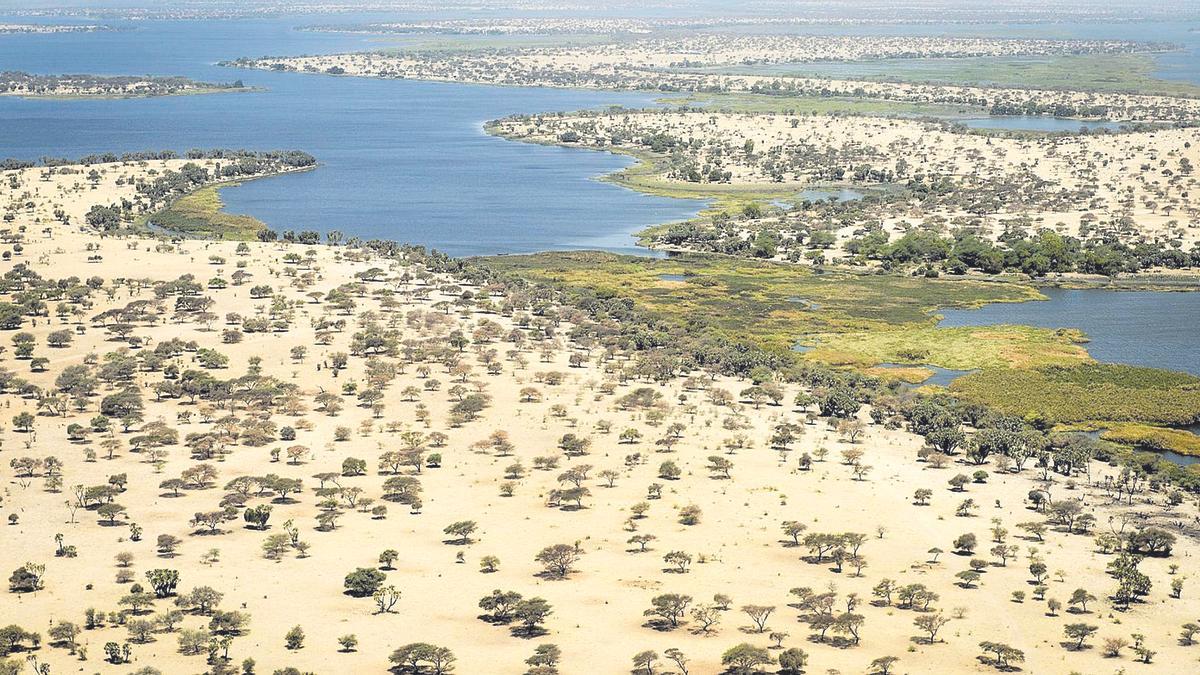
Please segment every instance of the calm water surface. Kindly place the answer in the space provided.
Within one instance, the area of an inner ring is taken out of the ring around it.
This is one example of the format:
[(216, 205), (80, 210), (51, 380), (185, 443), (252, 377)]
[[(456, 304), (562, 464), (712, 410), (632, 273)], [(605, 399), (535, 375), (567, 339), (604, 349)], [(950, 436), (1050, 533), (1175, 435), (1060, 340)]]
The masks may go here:
[(1, 67), (40, 73), (177, 74), (208, 81), (241, 80), (263, 92), (130, 100), (53, 101), (0, 97), (0, 157), (78, 156), (93, 152), (226, 147), (262, 149), (297, 148), (314, 154), (322, 164), (317, 171), (247, 183), (222, 192), (229, 211), (255, 216), (277, 229), (340, 230), (350, 235), (415, 242), (460, 255), (575, 248), (637, 251), (631, 233), (651, 224), (691, 217), (704, 203), (644, 195), (593, 179), (628, 165), (630, 159), (604, 153), (532, 145), (495, 138), (482, 132), (483, 122), (514, 113), (653, 104), (652, 95), (492, 87), (422, 82), (330, 77), (219, 68), (216, 61), (247, 55), (315, 53), (367, 49), (379, 45), (369, 38), (293, 31), (297, 19), (235, 21), (136, 22), (117, 32), (0, 37)]
[(1085, 346), (1091, 355), (1099, 361), (1124, 363), (1200, 374), (1200, 292), (1170, 292), (1042, 289), (1049, 301), (1017, 303), (998, 303), (971, 310), (940, 310), (944, 318), (940, 326), (981, 326), (1003, 324), (1020, 324), (1052, 328), (1080, 328), (1092, 338)]

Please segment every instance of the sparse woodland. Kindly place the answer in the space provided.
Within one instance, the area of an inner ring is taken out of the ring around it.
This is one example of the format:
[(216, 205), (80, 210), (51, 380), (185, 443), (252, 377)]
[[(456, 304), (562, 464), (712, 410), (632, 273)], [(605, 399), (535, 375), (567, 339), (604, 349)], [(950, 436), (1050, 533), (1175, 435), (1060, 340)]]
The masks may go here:
[(1196, 662), (1196, 496), (1156, 480), (1139, 465), (1100, 462), (1094, 442), (1050, 434), (950, 397), (897, 391), (870, 377), (810, 365), (657, 327), (617, 300), (570, 304), (550, 289), (411, 247), (377, 242), (174, 242), (107, 233), (84, 216), (97, 204), (117, 203), (176, 160), (103, 164), (97, 177), (36, 167), (4, 172), (4, 260), (0, 313), (1, 513), (7, 581), (1, 597), (0, 672), (178, 672), (614, 673), (989, 672), (1188, 672)]

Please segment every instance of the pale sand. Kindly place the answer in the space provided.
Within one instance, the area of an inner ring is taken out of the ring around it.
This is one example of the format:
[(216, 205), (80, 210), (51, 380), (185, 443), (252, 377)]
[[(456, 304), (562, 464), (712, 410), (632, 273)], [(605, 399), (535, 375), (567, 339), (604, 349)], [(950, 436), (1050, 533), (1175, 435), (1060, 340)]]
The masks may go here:
[(844, 60), (1089, 53), (1128, 53), (1149, 47), (1121, 41), (1055, 41), (897, 37), (700, 34), (686, 37), (652, 37), (582, 45), (508, 48), (380, 52), (242, 58), (225, 64), (240, 67), (348, 75), (506, 85), (641, 90), (671, 92), (753, 92), (820, 97), (839, 96), (901, 102), (964, 105), (982, 109), (1062, 106), (1084, 111), (1080, 116), (1127, 121), (1192, 121), (1200, 110), (1200, 99), (1172, 96), (1009, 86), (1001, 87), (885, 82), (847, 78), (820, 78), (750, 74), (724, 74), (715, 71), (736, 67)]
[[(136, 329), (155, 343), (180, 336), (229, 355), (230, 368), (211, 373), (224, 379), (242, 374), (250, 357), (261, 356), (264, 372), (299, 386), (309, 413), (273, 416), (278, 425), (312, 422), (294, 441), (314, 451), (301, 465), (269, 462), (269, 448), (294, 445), (237, 446), (219, 468), (218, 486), (238, 475), (273, 473), (306, 480), (296, 504), (276, 505), (268, 533), (245, 529), (240, 518), (216, 536), (191, 535), (187, 522), (195, 511), (215, 508), (221, 487), (167, 499), (156, 485), (193, 464), (183, 446), (173, 446), (162, 473), (125, 448), (111, 461), (84, 462), (84, 446), (65, 442), (65, 426), (90, 419), (96, 411), (37, 419), (35, 440), (10, 428), (9, 417), (36, 404), (11, 393), (4, 396), (3, 458), (55, 455), (65, 462), (64, 492), (46, 493), (41, 479), (17, 480), (8, 468), (1, 516), (18, 513), (19, 525), (3, 525), (5, 573), (26, 560), (46, 562), (45, 589), (31, 595), (0, 594), (3, 619), (43, 633), (56, 620), (82, 621), (86, 606), (114, 610), (128, 587), (114, 583), (114, 554), (131, 551), (138, 583), (152, 567), (180, 569), (180, 592), (207, 583), (225, 594), (221, 607), (251, 612), (250, 630), (229, 649), (236, 662), (253, 655), (261, 673), (288, 665), (316, 672), (381, 672), (393, 648), (420, 640), (453, 648), (460, 673), (521, 673), (536, 645), (553, 642), (563, 649), (562, 673), (627, 673), (634, 652), (679, 647), (692, 659), (691, 673), (717, 673), (720, 652), (739, 642), (768, 645), (767, 635), (750, 633), (741, 604), (777, 605), (766, 629), (790, 633), (784, 644), (810, 652), (809, 672), (862, 672), (872, 659), (889, 654), (902, 657), (894, 673), (990, 672), (976, 660), (981, 640), (1001, 640), (1026, 651), (1025, 673), (1187, 672), (1194, 668), (1198, 648), (1177, 645), (1178, 627), (1196, 619), (1191, 578), (1181, 600), (1168, 599), (1170, 563), (1194, 578), (1197, 542), (1182, 537), (1172, 557), (1142, 563), (1155, 586), (1146, 603), (1120, 614), (1103, 598), (1115, 587), (1090, 537), (1051, 532), (1043, 545), (1020, 539), (1015, 523), (1040, 519), (1023, 501), (1035, 472), (992, 477), (961, 495), (948, 491), (946, 479), (974, 465), (934, 470), (916, 462), (917, 436), (872, 426), (858, 445), (872, 469), (866, 481), (855, 481), (838, 455), (845, 446), (823, 423), (810, 427), (784, 464), (765, 444), (774, 421), (802, 418), (790, 407), (736, 406), (753, 446), (733, 454), (732, 480), (711, 479), (704, 459), (735, 433), (721, 427), (735, 410), (711, 406), (702, 392), (637, 382), (617, 387), (618, 395), (643, 385), (659, 389), (670, 404), (668, 422), (684, 423), (684, 438), (669, 455), (654, 452), (666, 426), (650, 427), (643, 415), (619, 410), (595, 385), (607, 378), (594, 357), (585, 368), (569, 368), (565, 323), (548, 364), (530, 349), (525, 371), (505, 359), (506, 342), (483, 346), (500, 350), (503, 374), (486, 375), (468, 346), (465, 359), (494, 401), (480, 420), (447, 429), (449, 375), (431, 363), (444, 391), (422, 394), (436, 429), (450, 435), (441, 469), (425, 469), (423, 514), (392, 503), (384, 521), (347, 511), (334, 532), (315, 532), (314, 473), (338, 470), (347, 455), (367, 460), (369, 475), (341, 480), (378, 499), (384, 478), (373, 471), (378, 453), (399, 447), (398, 436), (377, 430), (384, 421), (420, 429), (400, 391), (423, 383), (412, 366), (386, 389), (384, 417), (347, 442), (332, 442), (336, 425), (357, 429), (371, 414), (351, 399), (337, 418), (312, 411), (312, 396), (362, 379), (362, 357), (338, 377), (315, 365), (347, 347), (357, 319), (308, 302), (307, 291), (333, 289), (374, 265), (386, 269), (388, 280), (367, 287), (410, 291), (420, 285), (395, 281), (403, 267), (384, 260), (349, 261), (343, 248), (252, 244), (249, 256), (236, 256), (233, 243), (184, 242), (178, 252), (156, 251), (154, 241), (105, 239), (52, 223), (50, 238), (40, 233), (56, 203), (80, 223), (88, 205), (119, 196), (116, 185), (63, 192), (60, 182), (40, 183), (38, 169), (1, 177), (3, 204), (36, 189), (33, 209), (20, 209), (10, 228), (29, 227), (22, 260), (40, 275), (169, 280), (187, 272), (202, 281), (219, 274), (228, 279), (238, 260), (252, 276), (248, 284), (205, 293), (216, 301), (213, 313), (253, 315), (271, 303), (249, 298), (250, 285), (269, 283), (295, 307), (289, 332), (247, 334), (239, 345), (221, 345), (221, 321), (209, 332), (192, 323), (165, 322)], [(592, 478), (585, 510), (565, 511), (544, 506), (559, 471), (531, 471), (509, 499), (498, 495), (504, 467), (518, 458), (529, 469), (535, 456), (551, 455), (564, 432), (591, 437), (590, 455), (570, 462), (620, 472), (613, 489)], [(199, 672), (205, 658), (178, 655), (175, 635), (160, 633), (149, 644), (133, 646), (133, 665), (103, 663), (102, 644), (126, 639), (126, 630), (112, 627), (83, 633), (90, 660), (80, 665), (64, 649), (44, 646), (36, 655), (54, 669), (124, 674), (148, 664), (167, 672)], [(789, 588), (830, 586), (863, 599), (857, 611), (866, 617), (861, 645), (843, 649), (808, 641), (808, 627), (796, 622)], [(799, 560), (807, 551), (781, 545), (780, 522), (795, 519), (816, 531), (868, 533), (862, 552), (870, 563), (860, 578)], [(871, 588), (883, 577), (926, 584), (941, 595), (937, 608), (966, 613), (943, 629), (944, 644), (918, 644), (913, 611), (870, 606)], [(690, 625), (662, 633), (643, 626), (651, 596), (680, 591), (707, 603), (715, 592), (731, 595), (734, 605), (711, 636), (693, 634)], [(497, 588), (545, 597), (555, 606), (544, 637), (527, 641), (478, 619), (477, 599)], [(963, 531), (979, 535), (978, 557), (989, 559), (989, 519), (1002, 519), (1021, 558), (985, 572), (982, 587), (966, 591), (953, 583), (969, 559), (946, 553), (937, 564), (926, 564), (930, 547), (946, 548)], [(128, 542), (128, 528), (99, 526), (95, 514), (81, 510), (73, 525), (63, 504), (75, 484), (97, 484), (118, 471), (129, 473), (129, 489), (117, 499), (146, 531), (141, 542)], [(427, 301), (401, 296), (400, 312), (382, 312), (372, 297), (356, 298), (358, 313), (370, 310), (409, 340), (494, 321), (507, 329), (512, 319), (498, 314), (454, 314), (441, 327), (426, 313), (443, 295), (435, 289)], [(45, 347), (48, 331), (75, 326), (53, 318), (37, 320), (37, 354), (51, 358), (49, 373), (31, 373), (7, 351), (0, 364), (46, 388), (63, 367), (124, 346), (91, 325), (65, 350)], [(1051, 578), (1049, 596), (1064, 601), (1077, 586), (1100, 596), (1089, 615), (1047, 617), (1045, 602), (1012, 603), (1012, 590), (1031, 591), (1026, 556), (1034, 548), (1066, 581)], [(386, 547), (401, 553), (387, 579), (404, 593), (395, 614), (373, 615), (373, 602), (342, 595), (342, 576), (358, 566), (372, 566)], [(668, 458), (684, 469), (637, 528), (658, 537), (649, 553), (629, 554), (624, 522)], [(585, 554), (576, 573), (564, 581), (540, 580), (534, 556), (543, 546), (578, 541)], [(259, 544), (291, 517), (313, 549), (307, 559), (264, 560)], [(1101, 657), (1101, 638), (1142, 633), (1157, 655), (1149, 666)], [(177, 424), (175, 413), (203, 408), (174, 401), (157, 403), (146, 389), (146, 420), (162, 419), (185, 435), (213, 428), (196, 420)], [(1116, 509), (1093, 489), (1067, 490), (1059, 476), (1052, 489), (1056, 499), (1083, 498), (1103, 529)], [(1080, 620), (1101, 627), (1089, 650), (1073, 653), (1060, 646), (1063, 625)], [(313, 250), (312, 287), (295, 288), (280, 257)], [(444, 544), (443, 526), (462, 518), (479, 521), (476, 543), (463, 547)], [(470, 448), (497, 429), (510, 432), (516, 457), (497, 458)], [(1133, 509), (1158, 518), (1192, 520), (1194, 503), (1168, 512), (1160, 492)], [(311, 321), (326, 314), (351, 322), (328, 346), (317, 345)], [(664, 573), (663, 554), (676, 549), (706, 558), (686, 575)], [(86, 316), (153, 295), (120, 289), (112, 299), (98, 292)], [(163, 532), (183, 538), (179, 557), (164, 560), (154, 555), (154, 538)], [(796, 471), (797, 457), (822, 444), (833, 452), (809, 474)], [(299, 623), (309, 636), (303, 650), (284, 651), (282, 634)], [(703, 508), (702, 522), (690, 528), (677, 523), (675, 512), (690, 503)], [(55, 532), (80, 551), (75, 559), (53, 557)], [(560, 387), (535, 384), (535, 373), (554, 370), (568, 374)], [(616, 431), (640, 428), (647, 438), (639, 445), (619, 445)], [(980, 505), (976, 517), (955, 518), (955, 506), (967, 496)], [(547, 396), (541, 403), (518, 403), (519, 388), (533, 385)], [(356, 633), (360, 650), (337, 654), (336, 637)], [(932, 506), (914, 506), (910, 497), (919, 486), (934, 489)], [(500, 557), (500, 571), (482, 575), (477, 564), (484, 554)], [(220, 562), (206, 567), (199, 559), (209, 548), (221, 549)], [(301, 364), (287, 358), (293, 345), (310, 348)], [(748, 384), (721, 378), (713, 386), (739, 391)], [(622, 458), (637, 451), (650, 459), (628, 468)], [(611, 436), (595, 431), (601, 418), (614, 423)], [(106, 175), (144, 173), (131, 167), (113, 168)], [(158, 373), (138, 373), (141, 384), (160, 380)], [(205, 617), (188, 616), (185, 627), (204, 625)], [(208, 265), (212, 253), (226, 257), (226, 264)], [(1095, 464), (1096, 481), (1113, 470)], [(565, 406), (566, 418), (551, 415), (553, 405)], [(86, 262), (97, 244), (102, 262)]]
[[(883, 208), (872, 214), (893, 235), (915, 227), (947, 232), (966, 225), (994, 240), (1013, 222), (1029, 233), (1045, 227), (1065, 235), (1080, 236), (1082, 224), (1088, 224), (1091, 236), (1109, 235), (1130, 245), (1143, 239), (1164, 247), (1178, 245), (1187, 252), (1200, 240), (1200, 205), (1194, 168), (1200, 161), (1200, 129), (1166, 129), (1147, 132), (1023, 138), (957, 133), (938, 124), (883, 118), (663, 111), (622, 113), (582, 113), (572, 116), (538, 115), (502, 120), (493, 125), (493, 132), (516, 140), (584, 146), (597, 149), (645, 151), (654, 137), (665, 135), (679, 143), (677, 166), (714, 167), (732, 174), (728, 181), (712, 184), (718, 193), (725, 185), (783, 192), (834, 182), (861, 187), (874, 187), (879, 178), (854, 178), (859, 166), (893, 174), (890, 180), (902, 184), (918, 176), (927, 183), (947, 178), (978, 197), (930, 208), (916, 200)], [(684, 180), (681, 175), (659, 174), (663, 187), (703, 188), (703, 184)], [(814, 223), (784, 216), (777, 225), (785, 234)], [(856, 224), (837, 231), (842, 242), (856, 235)], [(845, 177), (832, 179), (829, 169), (844, 169)], [(579, 140), (563, 141), (564, 132), (577, 134)]]

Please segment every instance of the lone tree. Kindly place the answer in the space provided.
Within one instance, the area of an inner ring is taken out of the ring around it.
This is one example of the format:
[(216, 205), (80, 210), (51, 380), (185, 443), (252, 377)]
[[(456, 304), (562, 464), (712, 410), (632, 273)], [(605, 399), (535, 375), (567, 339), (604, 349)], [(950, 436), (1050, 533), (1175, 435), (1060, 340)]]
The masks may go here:
[(786, 675), (798, 675), (803, 672), (807, 664), (808, 658), (807, 653), (798, 648), (790, 648), (780, 653), (778, 659), (778, 663), (780, 667), (780, 672)]
[(1083, 649), (1084, 645), (1086, 639), (1096, 633), (1099, 627), (1083, 623), (1074, 623), (1064, 626), (1064, 632), (1067, 637), (1076, 641), (1072, 649), (1077, 651)]
[(654, 675), (655, 671), (654, 667), (659, 658), (658, 653), (652, 650), (645, 650), (634, 655), (632, 662), (636, 672), (645, 673), (645, 675)]
[(478, 528), (476, 521), (458, 521), (444, 528), (443, 532), (456, 538), (451, 543), (462, 545), (471, 543), (470, 537)]
[(146, 572), (146, 577), (158, 598), (165, 598), (173, 594), (180, 579), (179, 573), (176, 569), (153, 569)]
[(754, 605), (744, 605), (741, 609), (751, 620), (756, 627), (756, 632), (760, 633), (764, 632), (766, 623), (776, 606)]
[(576, 546), (567, 544), (556, 544), (542, 549), (535, 557), (535, 561), (543, 565), (545, 575), (551, 578), (560, 579), (566, 578), (573, 571), (573, 566), (579, 560), (581, 553)]
[(928, 634), (928, 643), (933, 644), (936, 640), (937, 633), (949, 622), (949, 618), (940, 613), (933, 614), (923, 614), (914, 619), (914, 625), (924, 632)]
[(425, 673), (427, 665), (430, 672), (439, 675), (451, 672), (456, 658), (448, 648), (440, 647), (426, 643), (410, 643), (395, 650), (389, 657), (389, 661), (396, 664), (398, 670), (402, 672), (415, 673)]
[(301, 626), (296, 625), (285, 634), (285, 647), (290, 650), (297, 650), (302, 648), (305, 638), (305, 634)]
[(521, 624), (517, 632), (522, 635), (531, 637), (543, 632), (539, 627), (553, 611), (551, 606), (544, 598), (535, 597), (517, 602), (512, 609), (512, 614)]
[(992, 665), (1001, 670), (1007, 670), (1010, 666), (1012, 662), (1022, 662), (1026, 659), (1023, 651), (1003, 643), (988, 641), (979, 643), (980, 647), (985, 653), (994, 655), (994, 659), (991, 659)]
[(374, 568), (359, 568), (347, 574), (344, 580), (344, 586), (348, 594), (357, 597), (364, 597), (372, 595), (379, 590), (386, 578), (386, 574)]

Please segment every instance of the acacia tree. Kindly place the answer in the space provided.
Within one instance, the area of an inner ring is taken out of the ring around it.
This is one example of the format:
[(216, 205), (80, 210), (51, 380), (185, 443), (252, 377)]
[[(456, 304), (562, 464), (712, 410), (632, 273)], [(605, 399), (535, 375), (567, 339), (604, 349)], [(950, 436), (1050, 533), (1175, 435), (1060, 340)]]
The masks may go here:
[(928, 635), (928, 644), (935, 644), (937, 633), (949, 622), (949, 618), (939, 612), (935, 614), (922, 614), (914, 619), (914, 625)]
[(998, 669), (1003, 670), (1007, 670), (1010, 666), (1012, 662), (1023, 662), (1025, 659), (1024, 651), (1003, 643), (988, 641), (979, 642), (980, 647), (985, 653), (989, 653), (993, 655), (992, 664)]
[(445, 527), (443, 531), (445, 534), (454, 536), (455, 538), (451, 543), (462, 545), (471, 543), (470, 535), (476, 531), (478, 527), (476, 521), (459, 521)]
[(443, 675), (451, 671), (456, 658), (448, 648), (440, 647), (426, 643), (410, 643), (395, 650), (389, 657), (389, 661), (396, 664), (400, 671), (415, 674), (425, 672), (426, 664), (434, 675)]
[(363, 597), (371, 595), (378, 591), (386, 579), (386, 575), (382, 572), (373, 568), (358, 568), (344, 576), (344, 586), (347, 593), (356, 597)]
[(1076, 641), (1072, 648), (1077, 651), (1083, 649), (1086, 639), (1094, 634), (1098, 629), (1098, 627), (1084, 623), (1074, 623), (1064, 626), (1064, 634), (1069, 638)]
[(392, 585), (384, 587), (380, 588), (374, 592), (372, 597), (378, 608), (378, 613), (390, 613), (401, 597), (400, 592)]
[(692, 601), (692, 596), (670, 593), (656, 596), (651, 600), (651, 607), (643, 612), (643, 616), (657, 617), (667, 623), (672, 628), (677, 627)]
[(535, 597), (517, 602), (512, 609), (512, 614), (522, 624), (515, 632), (530, 638), (543, 632), (540, 626), (553, 611), (551, 606), (544, 598)]
[(760, 666), (772, 663), (772, 659), (768, 650), (764, 648), (754, 646), (747, 643), (741, 643), (725, 651), (722, 656), (721, 662), (733, 672), (740, 675), (755, 672)]
[(165, 598), (173, 594), (180, 580), (180, 576), (178, 570), (158, 568), (150, 570), (146, 572), (146, 577), (158, 598)]
[(542, 549), (535, 557), (535, 561), (541, 563), (544, 568), (544, 574), (550, 578), (559, 579), (565, 578), (573, 571), (573, 566), (580, 558), (581, 552), (575, 545), (563, 544), (556, 544)]

